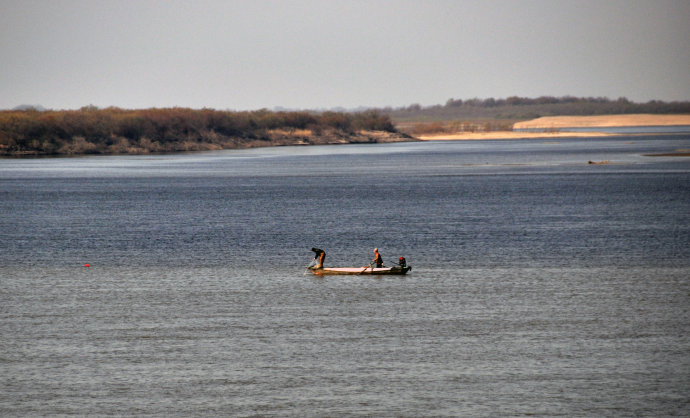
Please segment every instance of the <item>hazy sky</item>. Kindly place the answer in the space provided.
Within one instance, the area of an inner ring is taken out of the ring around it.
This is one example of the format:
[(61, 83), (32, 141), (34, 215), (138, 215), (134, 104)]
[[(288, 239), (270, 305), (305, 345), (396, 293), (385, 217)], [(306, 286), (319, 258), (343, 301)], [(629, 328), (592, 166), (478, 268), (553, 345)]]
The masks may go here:
[(144, 0), (0, 0), (0, 109), (24, 104), (38, 104), (57, 110), (85, 106), (137, 108), (174, 106), (241, 110), (267, 107), (314, 108), (443, 104), (448, 99), (554, 95), (625, 97), (635, 101), (660, 100), (690, 100), (690, 0), (504, 0), (450, 1), (400, 0), (300, 1)]

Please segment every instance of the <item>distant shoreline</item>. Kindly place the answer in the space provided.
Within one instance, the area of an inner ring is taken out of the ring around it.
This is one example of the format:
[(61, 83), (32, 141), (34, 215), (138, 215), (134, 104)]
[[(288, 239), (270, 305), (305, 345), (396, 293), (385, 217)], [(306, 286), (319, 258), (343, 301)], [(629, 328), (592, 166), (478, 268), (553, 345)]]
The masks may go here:
[[(493, 140), (584, 138), (619, 136), (624, 134), (608, 132), (597, 132), (597, 128), (657, 126), (690, 126), (690, 114), (637, 114), (582, 116), (560, 116), (546, 117), (505, 125), (471, 125), (479, 128), (473, 132), (440, 132), (447, 129), (430, 129), (428, 133), (411, 134), (395, 129), (390, 119), (377, 113), (347, 114), (328, 113), (313, 115), (305, 112), (273, 113), (265, 111), (249, 112), (222, 112), (210, 110), (172, 109), (128, 110), (109, 108), (59, 112), (36, 112), (22, 111), (0, 112), (6, 120), (4, 132), (0, 128), (0, 157), (62, 156), (95, 154), (106, 155), (129, 155), (155, 153), (166, 153), (294, 145), (314, 145), (378, 143), (417, 141), (460, 140), (472, 141)], [(571, 132), (570, 128), (590, 128), (588, 132)], [(539, 132), (515, 131), (520, 130), (543, 130)], [(506, 130), (491, 130), (492, 127)]]
[(597, 128), (655, 126), (690, 126), (690, 114), (670, 115), (640, 114), (627, 114), (622, 115), (572, 116), (561, 116), (543, 117), (527, 121), (515, 123), (512, 129), (538, 129), (553, 130), (548, 132), (527, 132), (505, 131), (444, 133), (419, 135), (418, 139), (427, 141), (432, 140), (488, 140), (511, 139), (542, 138), (592, 137), (617, 136), (621, 134), (602, 132), (568, 132), (567, 128)]

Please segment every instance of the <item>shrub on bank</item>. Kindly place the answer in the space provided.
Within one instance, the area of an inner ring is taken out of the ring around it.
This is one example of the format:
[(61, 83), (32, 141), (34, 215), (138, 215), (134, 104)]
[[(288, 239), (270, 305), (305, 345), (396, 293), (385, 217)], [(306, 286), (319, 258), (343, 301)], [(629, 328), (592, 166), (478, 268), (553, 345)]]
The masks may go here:
[(389, 116), (373, 111), (358, 113), (327, 112), (321, 113), (301, 112), (274, 112), (266, 110), (236, 112), (207, 109), (170, 108), (158, 109), (127, 110), (113, 107), (104, 109), (89, 106), (76, 110), (54, 111), (20, 110), (0, 112), (0, 155), (33, 154), (141, 153), (219, 149), (239, 146), (257, 141), (270, 141), (277, 129), (290, 135), (297, 133), (311, 132), (338, 131), (344, 134), (353, 133), (359, 130), (377, 130), (396, 132)]

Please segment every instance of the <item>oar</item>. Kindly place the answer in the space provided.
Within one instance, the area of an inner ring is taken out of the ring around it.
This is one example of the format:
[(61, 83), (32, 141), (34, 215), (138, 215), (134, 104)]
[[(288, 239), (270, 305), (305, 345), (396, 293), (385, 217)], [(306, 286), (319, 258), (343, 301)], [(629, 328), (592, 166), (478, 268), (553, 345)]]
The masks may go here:
[(315, 260), (314, 260), (306, 267), (303, 275), (307, 275), (306, 274), (310, 269), (311, 267), (315, 265)]
[(367, 266), (359, 273), (357, 274), (359, 275), (363, 274), (366, 270), (372, 266), (373, 262), (372, 262)]

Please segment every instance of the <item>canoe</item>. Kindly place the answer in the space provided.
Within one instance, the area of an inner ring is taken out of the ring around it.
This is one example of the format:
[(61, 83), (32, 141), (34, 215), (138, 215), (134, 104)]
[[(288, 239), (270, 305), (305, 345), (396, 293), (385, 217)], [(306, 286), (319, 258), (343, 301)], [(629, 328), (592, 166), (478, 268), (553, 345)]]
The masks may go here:
[(413, 268), (409, 266), (402, 267), (398, 266), (394, 266), (392, 267), (384, 267), (380, 268), (372, 267), (342, 267), (310, 268), (311, 272), (318, 275), (404, 275)]

